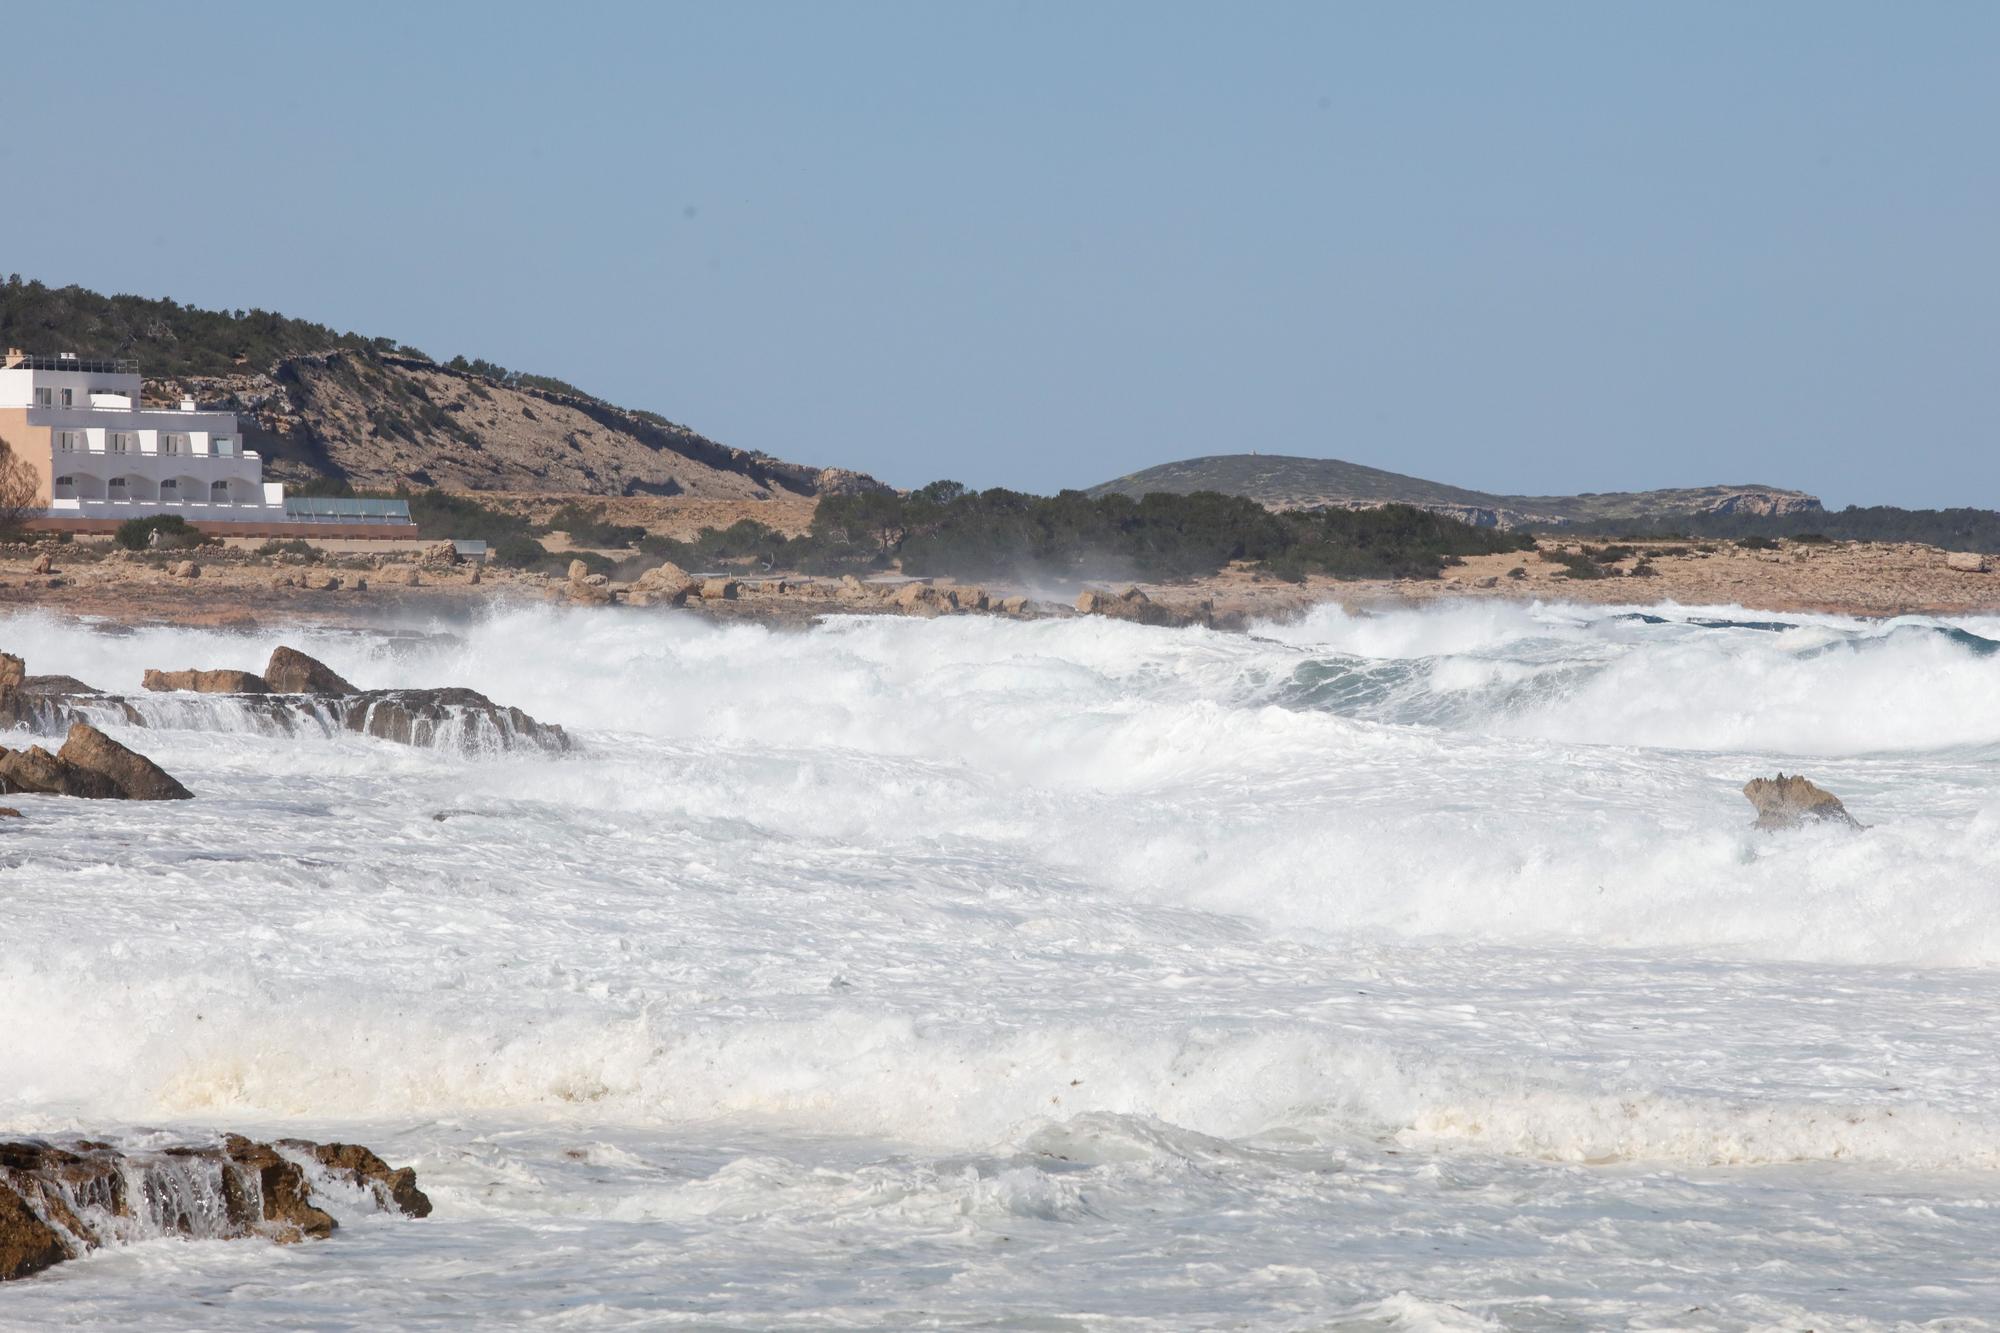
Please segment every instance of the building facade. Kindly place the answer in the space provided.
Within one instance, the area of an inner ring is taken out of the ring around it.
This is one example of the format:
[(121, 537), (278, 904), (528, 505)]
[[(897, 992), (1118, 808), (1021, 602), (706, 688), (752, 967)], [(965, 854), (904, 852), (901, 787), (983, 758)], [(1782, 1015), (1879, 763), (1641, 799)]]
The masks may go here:
[(288, 504), (282, 484), (263, 481), (261, 455), (244, 447), (234, 413), (198, 410), (193, 399), (184, 397), (177, 409), (142, 406), (142, 380), (136, 361), (32, 355), (10, 348), (0, 360), (0, 439), (37, 474), (44, 525), (88, 530), (167, 513), (222, 531), (283, 533), (336, 527), (409, 528), (407, 505), (400, 502), (324, 502), (308, 506)]

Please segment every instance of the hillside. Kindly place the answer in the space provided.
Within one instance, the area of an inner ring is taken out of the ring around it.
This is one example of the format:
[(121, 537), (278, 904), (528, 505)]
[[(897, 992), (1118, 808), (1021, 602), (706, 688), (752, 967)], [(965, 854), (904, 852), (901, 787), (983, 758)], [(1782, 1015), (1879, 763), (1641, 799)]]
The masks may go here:
[(1663, 490), (1551, 496), (1500, 495), (1469, 490), (1339, 460), (1252, 454), (1201, 457), (1153, 467), (1092, 487), (1088, 494), (1124, 493), (1136, 497), (1151, 492), (1186, 493), (1212, 491), (1254, 499), (1272, 509), (1363, 508), (1402, 502), (1485, 527), (1564, 526), (1702, 514), (1780, 515), (1821, 511), (1819, 499), (1801, 492), (1751, 484)]
[(794, 463), (720, 444), (654, 413), (618, 407), (554, 377), (511, 371), (483, 360), (436, 362), (414, 347), (263, 311), (206, 311), (164, 300), (47, 286), (13, 276), (0, 286), (0, 345), (139, 360), (149, 401), (168, 406), (190, 392), (201, 404), (238, 412), (247, 445), (265, 455), (267, 476), (290, 483), (345, 483), (361, 490), (435, 486), (450, 490), (689, 496), (722, 500), (878, 490), (881, 484), (861, 474)]

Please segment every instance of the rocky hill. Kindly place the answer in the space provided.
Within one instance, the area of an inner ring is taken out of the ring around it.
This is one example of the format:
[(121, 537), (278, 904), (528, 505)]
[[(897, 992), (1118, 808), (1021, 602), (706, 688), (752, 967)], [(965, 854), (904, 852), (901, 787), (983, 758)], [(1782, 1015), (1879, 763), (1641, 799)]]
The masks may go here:
[(190, 393), (204, 406), (237, 411), (247, 445), (263, 454), (272, 480), (345, 483), (359, 489), (436, 486), (447, 490), (642, 495), (741, 500), (887, 489), (862, 473), (795, 463), (724, 445), (654, 413), (618, 407), (553, 377), (512, 372), (482, 360), (437, 362), (415, 348), (262, 311), (205, 311), (163, 300), (50, 287), (14, 277), (0, 284), (0, 343), (36, 351), (136, 358), (146, 376), (147, 401), (168, 406)]
[(1500, 495), (1469, 490), (1339, 460), (1252, 454), (1206, 456), (1149, 468), (1093, 487), (1088, 494), (1124, 493), (1137, 497), (1152, 492), (1186, 493), (1212, 491), (1254, 499), (1272, 509), (1369, 508), (1390, 503), (1408, 504), (1477, 525), (1505, 528), (1593, 525), (1697, 515), (1748, 515), (1777, 516), (1822, 511), (1820, 500), (1802, 492), (1752, 484), (1559, 496)]

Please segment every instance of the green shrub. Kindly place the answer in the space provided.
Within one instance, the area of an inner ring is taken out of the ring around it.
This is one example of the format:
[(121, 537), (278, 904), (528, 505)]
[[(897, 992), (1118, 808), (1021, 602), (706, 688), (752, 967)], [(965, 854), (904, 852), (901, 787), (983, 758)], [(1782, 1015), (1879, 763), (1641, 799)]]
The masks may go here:
[(179, 515), (159, 515), (150, 517), (125, 520), (114, 532), (114, 543), (128, 550), (143, 551), (150, 549), (181, 549), (202, 544), (205, 539), (199, 530)]
[(511, 533), (491, 542), (489, 548), (491, 559), (498, 565), (522, 569), (533, 569), (549, 564), (551, 555), (541, 543), (523, 534)]
[(270, 557), (288, 555), (297, 555), (316, 561), (323, 558), (323, 553), (303, 539), (295, 538), (286, 540), (269, 539), (257, 548), (255, 554), (261, 557)]
[(1737, 539), (1737, 545), (1743, 549), (1761, 551), (1777, 550), (1779, 543), (1775, 540), (1766, 536), (1752, 534)]

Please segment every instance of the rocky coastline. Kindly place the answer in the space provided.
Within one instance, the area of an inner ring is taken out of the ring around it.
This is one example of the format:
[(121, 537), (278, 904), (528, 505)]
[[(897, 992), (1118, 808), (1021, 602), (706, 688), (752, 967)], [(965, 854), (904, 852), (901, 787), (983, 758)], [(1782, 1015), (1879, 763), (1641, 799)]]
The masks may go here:
[(413, 1218), (427, 1218), (433, 1209), (410, 1167), (394, 1168), (364, 1145), (287, 1138), (263, 1143), (233, 1133), (212, 1141), (136, 1150), (89, 1138), (0, 1140), (0, 1283), (25, 1278), (109, 1246), (165, 1236), (221, 1240), (261, 1238), (281, 1245), (328, 1238), (340, 1224), (322, 1205), (334, 1188), (372, 1202), (374, 1209)]

